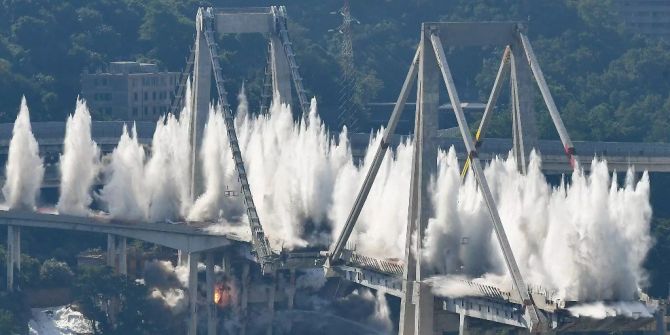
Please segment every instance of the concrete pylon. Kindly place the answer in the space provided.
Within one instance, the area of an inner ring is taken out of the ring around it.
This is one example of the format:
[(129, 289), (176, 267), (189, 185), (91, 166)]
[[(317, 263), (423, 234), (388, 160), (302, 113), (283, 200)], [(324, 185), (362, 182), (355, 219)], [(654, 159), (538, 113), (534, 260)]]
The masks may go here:
[(218, 322), (217, 309), (216, 302), (214, 301), (215, 297), (215, 293), (216, 285), (215, 281), (214, 256), (212, 251), (206, 253), (206, 272), (207, 294), (207, 335), (217, 335), (217, 326)]
[(205, 37), (205, 27), (206, 21), (205, 16), (208, 15), (206, 9), (199, 8), (196, 19), (196, 33), (192, 96), (190, 132), (190, 141), (192, 150), (191, 165), (191, 198), (196, 199), (204, 190), (204, 182), (202, 176), (202, 162), (200, 155), (205, 125), (207, 121), (211, 98), (210, 94), (211, 88), (212, 64), (210, 52)]
[(14, 254), (15, 250), (14, 245), (14, 237), (13, 226), (7, 226), (7, 239), (6, 262), (6, 276), (7, 291), (12, 292), (14, 289), (14, 258), (15, 260)]
[(276, 34), (272, 34), (269, 39), (270, 40), (272, 81), (274, 93), (278, 93), (280, 97), (280, 102), (283, 104), (291, 104), (292, 96), (291, 77), (291, 73), (287, 57), (282, 44), (279, 38)]
[(111, 267), (116, 270), (116, 236), (115, 236), (111, 234), (107, 234), (107, 266)]
[[(436, 140), (438, 127), (439, 86), (440, 80), (437, 61), (435, 55), (431, 50), (430, 32), (425, 25), (422, 29), (417, 88), (417, 111), (415, 116), (414, 149), (412, 177), (410, 191), (410, 211), (407, 235), (405, 258), (405, 279), (403, 283), (405, 294), (401, 307), (401, 327), (400, 331), (402, 335), (432, 335), (434, 331), (434, 298), (429, 286), (422, 282), (430, 273), (419, 256), (424, 233), (433, 210), (428, 186), (431, 176), (436, 172), (437, 150)], [(416, 241), (410, 240), (416, 237)]]
[(198, 315), (198, 281), (197, 270), (199, 257), (199, 253), (188, 253), (188, 274), (189, 272), (188, 281), (189, 307), (189, 315), (187, 331), (187, 335), (197, 335)]
[(239, 335), (245, 335), (247, 332), (247, 326), (248, 306), (249, 288), (250, 284), (249, 273), (249, 263), (245, 262), (243, 265), (241, 280), (242, 287), (240, 303), (240, 324)]
[(469, 330), (468, 319), (466, 315), (464, 310), (461, 310), (459, 317), (459, 335), (467, 335), (470, 333)]
[(511, 45), (511, 73), (510, 78), (512, 98), (512, 105), (514, 154), (516, 158), (519, 171), (525, 174), (529, 158), (530, 152), (534, 149), (538, 147), (538, 135), (537, 124), (534, 106), (533, 81), (533, 76), (528, 62), (526, 59), (522, 45), (520, 40), (514, 39)]
[(127, 238), (123, 237), (119, 238), (117, 249), (118, 247), (118, 257), (119, 257), (117, 273), (121, 274), (122, 275), (127, 275), (128, 273), (127, 258)]
[(276, 287), (277, 283), (274, 277), (268, 288), (268, 308), (269, 320), (266, 329), (266, 335), (273, 335), (273, 327), (275, 311), (275, 303)]
[(15, 226), (13, 230), (14, 230), (14, 261), (16, 269), (20, 272), (21, 270), (21, 228), (17, 226)]
[(6, 262), (6, 276), (7, 291), (12, 292), (15, 288), (15, 270), (20, 272), (21, 268), (21, 250), (20, 227), (8, 225), (7, 228), (7, 239)]

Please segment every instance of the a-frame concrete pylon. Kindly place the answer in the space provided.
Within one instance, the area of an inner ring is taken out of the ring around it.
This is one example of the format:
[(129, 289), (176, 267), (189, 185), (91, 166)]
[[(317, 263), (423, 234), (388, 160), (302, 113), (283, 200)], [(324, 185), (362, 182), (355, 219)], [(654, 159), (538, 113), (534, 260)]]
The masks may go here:
[[(418, 77), (413, 158), (403, 284), (403, 300), (401, 306), (400, 335), (431, 335), (435, 332), (434, 307), (434, 296), (423, 280), (430, 275), (420, 258), (424, 233), (433, 210), (428, 189), (429, 178), (436, 173), (437, 133), (437, 119), (440, 79), (444, 81), (468, 155), (465, 172), (468, 167), (473, 171), (493, 223), (493, 229), (502, 251), (507, 269), (512, 278), (515, 290), (523, 302), (525, 323), (530, 331), (535, 332), (546, 329), (546, 323), (543, 316), (534, 303), (516, 262), (481, 165), (477, 152), (505, 78), (506, 72), (510, 71), (512, 111), (513, 115), (514, 152), (520, 172), (525, 172), (526, 158), (537, 139), (532, 101), (532, 80), (534, 76), (546, 103), (552, 119), (562, 141), (569, 163), (575, 164), (574, 148), (556, 108), (522, 25), (514, 22), (487, 22), (483, 23), (424, 23), (421, 32), (421, 41), (376, 154), (348, 218), (339, 237), (329, 250), (325, 266), (327, 273), (340, 262), (346, 262), (349, 253), (345, 253), (345, 247), (368, 195), (382, 161), (414, 80)], [(475, 140), (470, 133), (444, 51), (444, 45), (455, 47), (493, 45), (505, 48), (501, 64), (479, 128)]]

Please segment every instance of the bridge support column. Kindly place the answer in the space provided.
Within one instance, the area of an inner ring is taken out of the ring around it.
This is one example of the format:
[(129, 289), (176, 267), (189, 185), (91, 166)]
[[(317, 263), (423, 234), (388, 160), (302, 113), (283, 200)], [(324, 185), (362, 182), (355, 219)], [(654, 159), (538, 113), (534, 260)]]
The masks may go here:
[(434, 335), (434, 298), (430, 287), (426, 283), (416, 282), (415, 285), (415, 335)]
[(272, 281), (268, 289), (268, 305), (269, 321), (267, 325), (266, 331), (266, 335), (273, 335), (273, 328), (275, 309), (275, 302), (276, 288), (277, 282), (275, 276)]
[(294, 302), (296, 290), (296, 270), (294, 269), (290, 269), (288, 294), (287, 301), (287, 306), (289, 310), (293, 310), (294, 306)]
[(659, 335), (665, 335), (667, 330), (664, 318), (665, 318), (666, 310), (667, 309), (666, 305), (662, 304), (661, 303), (655, 314), (656, 324), (656, 334)]
[(239, 335), (246, 335), (247, 327), (247, 317), (249, 282), (249, 270), (250, 270), (248, 262), (245, 262), (243, 266), (241, 281), (242, 287), (241, 297), (240, 304), (240, 328)]
[(286, 54), (284, 51), (283, 46), (279, 38), (276, 34), (270, 36), (271, 53), (273, 93), (279, 93), (280, 97), (280, 102), (283, 104), (290, 104), (292, 100), (291, 75), (289, 64)]
[[(417, 110), (415, 118), (414, 145), (414, 152), (410, 191), (410, 203), (406, 241), (406, 266), (404, 270), (404, 289), (412, 288), (412, 294), (406, 291), (401, 308), (401, 331), (403, 335), (434, 335), (434, 299), (430, 287), (422, 281), (431, 274), (428, 267), (424, 265), (420, 257), (423, 246), (423, 235), (433, 210), (428, 186), (431, 176), (435, 174), (437, 157), (437, 148), (436, 141), (438, 126), (439, 84), (440, 86), (439, 68), (430, 37), (433, 32), (431, 26), (425, 24), (422, 28), (417, 88)], [(413, 311), (413, 317), (407, 314)], [(416, 237), (416, 242), (411, 240)], [(411, 302), (415, 305), (410, 307)]]
[(127, 238), (123, 237), (119, 237), (118, 252), (119, 257), (118, 266), (118, 270), (117, 272), (122, 275), (127, 275)]
[(20, 274), (21, 268), (21, 228), (15, 225), (14, 230), (14, 262), (17, 270)]
[[(14, 270), (17, 263), (17, 258), (20, 259), (20, 245), (17, 249), (17, 235), (16, 233), (19, 228), (9, 225), (11, 226), (7, 226), (7, 240), (6, 261), (6, 265), (7, 269), (6, 274), (7, 291), (12, 292), (14, 291)], [(17, 251), (18, 249), (18, 258), (17, 255)]]
[(20, 273), (21, 269), (21, 250), (20, 227), (9, 225), (11, 226), (7, 226), (7, 248), (6, 252), (7, 274), (7, 290), (11, 292), (14, 291), (15, 285), (14, 278), (15, 280), (15, 270)]
[(224, 251), (222, 257), (222, 262), (221, 264), (223, 273), (230, 275), (232, 274), (232, 265), (230, 256), (230, 252)]
[(459, 331), (459, 335), (468, 335), (469, 333), (468, 320), (464, 310), (461, 310), (460, 314)]
[(107, 234), (107, 265), (115, 269), (116, 269), (116, 236), (115, 236), (111, 234)]
[(188, 267), (189, 271), (188, 282), (189, 306), (189, 315), (188, 328), (187, 335), (197, 335), (198, 315), (198, 311), (197, 307), (198, 303), (198, 278), (197, 274), (198, 260), (199, 253), (188, 253)]
[(209, 111), (212, 70), (213, 66), (210, 56), (210, 52), (205, 37), (205, 9), (201, 8), (198, 12), (196, 20), (196, 33), (193, 86), (192, 95), (192, 102), (190, 138), (192, 151), (191, 162), (191, 197), (194, 201), (204, 191), (204, 184), (202, 176), (202, 165), (200, 154), (204, 132), (205, 124), (207, 120)]
[(178, 250), (177, 253), (177, 266), (188, 266), (188, 253), (183, 251), (184, 250)]
[(522, 169), (520, 171), (525, 173), (527, 166), (529, 157), (531, 150), (538, 148), (538, 134), (534, 103), (533, 77), (530, 66), (525, 56), (522, 44), (520, 40), (516, 40), (512, 43), (510, 60), (511, 66), (510, 76), (513, 105), (512, 103), (513, 128), (514, 149), (519, 151), (516, 155), (522, 162), (517, 161), (517, 165)]
[(217, 311), (217, 306), (215, 300), (215, 289), (216, 289), (214, 265), (214, 255), (211, 251), (206, 253), (206, 272), (207, 294), (207, 335), (216, 335), (216, 331), (218, 322)]

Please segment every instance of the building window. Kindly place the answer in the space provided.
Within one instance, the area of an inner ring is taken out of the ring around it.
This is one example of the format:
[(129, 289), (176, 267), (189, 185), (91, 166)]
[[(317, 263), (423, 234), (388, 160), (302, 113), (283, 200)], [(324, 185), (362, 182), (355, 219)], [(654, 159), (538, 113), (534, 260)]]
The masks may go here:
[(148, 100), (148, 92), (144, 92), (144, 100)]
[(152, 98), (155, 102), (156, 98), (156, 92), (152, 92)]
[(136, 117), (138, 113), (138, 109), (137, 107), (133, 107), (132, 110), (132, 115)]
[(147, 116), (148, 114), (148, 107), (145, 106), (143, 109), (144, 115)]
[(134, 92), (134, 101), (138, 101), (138, 93), (136, 92)]
[(153, 115), (156, 115), (156, 109), (155, 105), (152, 109), (152, 111)]

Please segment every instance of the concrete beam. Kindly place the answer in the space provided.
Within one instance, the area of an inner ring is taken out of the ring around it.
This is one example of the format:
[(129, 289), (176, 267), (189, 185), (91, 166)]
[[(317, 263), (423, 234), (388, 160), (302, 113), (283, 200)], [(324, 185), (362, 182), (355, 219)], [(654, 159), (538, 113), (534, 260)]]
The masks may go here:
[(515, 39), (515, 35), (518, 29), (519, 22), (429, 22), (422, 24), (426, 27), (439, 31), (440, 36), (444, 45), (452, 47), (483, 46), (504, 46), (508, 45)]
[(231, 34), (254, 33), (268, 34), (274, 32), (274, 18), (269, 7), (258, 8), (222, 9), (215, 10), (216, 29), (218, 34)]
[(98, 218), (81, 217), (64, 215), (44, 214), (26, 211), (0, 211), (0, 225), (10, 225), (28, 227), (69, 230), (108, 234), (140, 240), (179, 250), (190, 252), (197, 252), (214, 249), (230, 245), (231, 243), (227, 236), (217, 235), (212, 235), (201, 229), (182, 224), (152, 223), (141, 222), (131, 223)]

